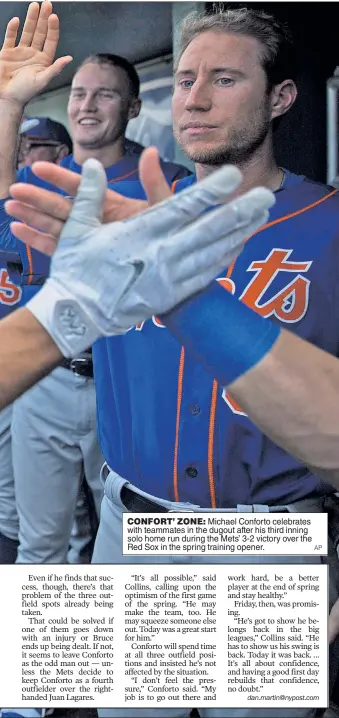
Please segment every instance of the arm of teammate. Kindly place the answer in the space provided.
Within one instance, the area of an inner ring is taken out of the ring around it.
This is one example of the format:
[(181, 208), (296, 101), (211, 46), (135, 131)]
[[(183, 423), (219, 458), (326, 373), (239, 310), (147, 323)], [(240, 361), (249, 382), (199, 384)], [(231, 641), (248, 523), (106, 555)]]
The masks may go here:
[(19, 396), (55, 368), (62, 359), (62, 354), (52, 338), (27, 308), (22, 308), (0, 321), (0, 359), (1, 363), (0, 386), (0, 410), (12, 403)]
[(1, 122), (0, 145), (0, 197), (4, 198), (9, 195), (9, 187), (16, 180), (15, 167), (18, 132), (25, 106), (32, 98), (43, 90), (53, 77), (59, 74), (72, 58), (68, 56), (54, 60), (59, 37), (59, 24), (57, 16), (52, 13), (52, 4), (46, 0), (40, 5), (35, 1), (29, 5), (20, 40), (16, 46), (19, 24), (19, 18), (15, 17), (8, 23), (2, 48), (0, 52), (0, 110)]
[(228, 386), (228, 391), (256, 425), (277, 444), (304, 463), (327, 482), (339, 489), (339, 443), (338, 439), (339, 415), (339, 360), (304, 341), (295, 335), (283, 330), (269, 352), (252, 368)]

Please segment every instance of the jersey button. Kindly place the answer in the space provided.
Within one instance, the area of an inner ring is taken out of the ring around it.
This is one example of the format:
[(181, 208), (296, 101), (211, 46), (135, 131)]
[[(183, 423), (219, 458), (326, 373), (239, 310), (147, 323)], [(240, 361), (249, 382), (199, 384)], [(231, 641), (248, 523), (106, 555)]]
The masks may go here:
[(198, 472), (196, 468), (191, 466), (186, 469), (186, 474), (191, 478), (195, 478), (198, 474)]
[(200, 407), (196, 404), (192, 404), (189, 406), (189, 410), (191, 414), (195, 416), (199, 414), (200, 412)]

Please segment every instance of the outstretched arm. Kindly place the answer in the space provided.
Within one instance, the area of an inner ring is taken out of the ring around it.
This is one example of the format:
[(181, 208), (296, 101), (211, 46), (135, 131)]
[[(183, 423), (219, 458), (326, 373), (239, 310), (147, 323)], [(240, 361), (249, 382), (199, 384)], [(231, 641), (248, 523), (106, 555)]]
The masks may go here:
[(280, 335), (270, 351), (252, 368), (228, 386), (228, 392), (259, 428), (277, 444), (308, 466), (330, 484), (339, 489), (339, 360), (287, 331), (281, 331)]
[(50, 336), (27, 308), (22, 308), (0, 321), (0, 360), (1, 364), (0, 387), (0, 410), (11, 403), (29, 388), (55, 368), (61, 362), (62, 354)]

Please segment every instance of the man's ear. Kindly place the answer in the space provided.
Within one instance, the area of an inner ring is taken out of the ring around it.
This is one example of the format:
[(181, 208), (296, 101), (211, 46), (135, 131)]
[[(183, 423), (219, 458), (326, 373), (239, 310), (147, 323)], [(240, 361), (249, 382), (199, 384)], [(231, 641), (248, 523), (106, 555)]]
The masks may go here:
[(67, 145), (62, 144), (59, 149), (58, 152), (57, 158), (55, 163), (59, 165), (63, 159), (69, 155), (70, 153), (70, 151)]
[(142, 102), (138, 97), (137, 99), (133, 99), (130, 105), (128, 114), (128, 118), (129, 120), (134, 119), (138, 117), (141, 109), (142, 103)]
[(288, 112), (293, 105), (297, 97), (297, 89), (293, 80), (286, 80), (281, 83), (273, 87), (271, 94), (271, 120), (278, 118)]

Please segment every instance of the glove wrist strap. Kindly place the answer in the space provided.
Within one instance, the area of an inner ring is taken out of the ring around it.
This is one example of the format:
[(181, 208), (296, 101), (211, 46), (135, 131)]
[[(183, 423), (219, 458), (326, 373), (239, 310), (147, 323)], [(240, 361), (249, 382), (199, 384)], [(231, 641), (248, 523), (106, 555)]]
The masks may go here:
[(50, 335), (55, 343), (66, 358), (73, 358), (88, 348), (100, 336), (100, 331), (70, 292), (51, 278), (49, 278), (40, 291), (27, 303), (26, 307), (35, 317)]

